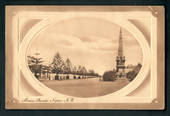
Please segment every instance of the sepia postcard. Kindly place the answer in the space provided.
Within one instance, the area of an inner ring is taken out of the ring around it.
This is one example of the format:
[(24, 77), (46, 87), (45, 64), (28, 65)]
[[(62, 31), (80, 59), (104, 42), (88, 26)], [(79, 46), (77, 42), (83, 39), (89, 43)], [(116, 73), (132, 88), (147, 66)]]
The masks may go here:
[(165, 38), (164, 34), (165, 30), (164, 17), (164, 7), (160, 6), (6, 6), (6, 80), (5, 103), (6, 109), (92, 109), (128, 109), (132, 110), (139, 109), (145, 109), (160, 110), (164, 109), (165, 104), (164, 99), (164, 84), (165, 76), (164, 74), (165, 50), (164, 42)]

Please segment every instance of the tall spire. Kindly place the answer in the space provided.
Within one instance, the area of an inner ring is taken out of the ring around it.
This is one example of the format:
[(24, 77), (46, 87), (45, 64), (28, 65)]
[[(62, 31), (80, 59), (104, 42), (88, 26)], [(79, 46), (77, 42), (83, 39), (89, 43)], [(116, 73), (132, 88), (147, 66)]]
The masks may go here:
[(120, 29), (119, 42), (118, 55), (118, 56), (122, 57), (120, 56), (123, 56), (123, 47), (122, 36), (122, 32), (120, 27)]
[(119, 41), (118, 52), (118, 54), (116, 60), (116, 68), (117, 72), (120, 72), (117, 74), (119, 77), (126, 74), (124, 74), (125, 64), (125, 56), (123, 54), (123, 40), (121, 39), (123, 39), (122, 35), (122, 31), (120, 27)]

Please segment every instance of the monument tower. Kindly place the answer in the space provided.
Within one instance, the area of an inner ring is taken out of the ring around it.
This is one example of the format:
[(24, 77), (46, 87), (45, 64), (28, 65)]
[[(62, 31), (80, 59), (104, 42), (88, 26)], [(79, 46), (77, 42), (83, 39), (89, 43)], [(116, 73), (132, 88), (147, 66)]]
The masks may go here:
[(125, 56), (123, 54), (123, 41), (121, 28), (120, 27), (119, 41), (118, 54), (116, 60), (116, 76), (120, 78), (123, 77), (125, 77), (126, 76), (125, 71)]

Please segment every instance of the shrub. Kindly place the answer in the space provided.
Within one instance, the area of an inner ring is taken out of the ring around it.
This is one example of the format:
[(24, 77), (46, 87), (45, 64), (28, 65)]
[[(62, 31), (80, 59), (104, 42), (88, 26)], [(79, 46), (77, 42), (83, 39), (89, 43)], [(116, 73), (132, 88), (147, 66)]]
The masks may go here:
[(114, 71), (106, 71), (103, 75), (103, 81), (113, 81), (117, 79), (115, 78), (116, 76), (115, 77), (116, 72)]
[(139, 64), (133, 69), (135, 70), (128, 72), (126, 76), (129, 81), (131, 81), (136, 77), (140, 70), (142, 66), (143, 65)]
[(129, 81), (131, 81), (136, 77), (138, 72), (133, 71), (129, 71), (131, 72), (128, 72), (126, 76)]

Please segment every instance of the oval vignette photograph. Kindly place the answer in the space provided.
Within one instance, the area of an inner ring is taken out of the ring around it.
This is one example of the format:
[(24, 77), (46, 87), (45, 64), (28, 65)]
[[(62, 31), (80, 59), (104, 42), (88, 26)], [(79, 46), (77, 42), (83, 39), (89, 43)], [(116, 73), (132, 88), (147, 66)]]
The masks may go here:
[(27, 52), (27, 64), (31, 74), (33, 78), (35, 78), (43, 84), (49, 88), (57, 92), (65, 95), (83, 98), (104, 96), (105, 95), (111, 94), (123, 88), (131, 82), (136, 78), (142, 66), (142, 51), (141, 47), (135, 37), (127, 30), (118, 25), (103, 19), (98, 18), (80, 17), (73, 17), (75, 18), (65, 19), (60, 21), (56, 21), (56, 23), (52, 24), (47, 28), (43, 30), (34, 37), (30, 43)]

